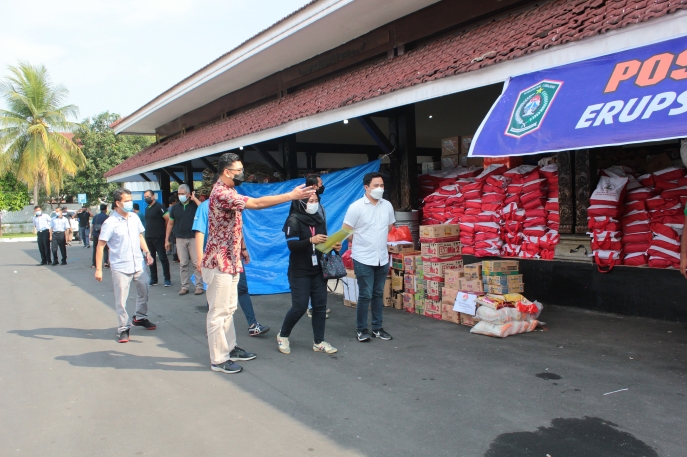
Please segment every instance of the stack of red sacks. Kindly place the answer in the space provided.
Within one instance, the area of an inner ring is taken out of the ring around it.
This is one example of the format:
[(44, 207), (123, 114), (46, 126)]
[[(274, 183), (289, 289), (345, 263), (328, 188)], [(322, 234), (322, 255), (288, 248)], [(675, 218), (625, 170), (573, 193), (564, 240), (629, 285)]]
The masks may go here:
[(650, 218), (646, 202), (654, 196), (653, 181), (652, 175), (645, 175), (636, 180), (630, 169), (626, 167), (615, 166), (603, 171), (628, 178), (624, 207), (620, 223), (622, 227), (622, 238), (623, 264), (636, 266), (647, 265), (648, 258), (647, 253), (653, 236), (650, 230)]
[(625, 196), (629, 179), (625, 176), (620, 176), (608, 170), (604, 170), (596, 188), (589, 199), (591, 205), (588, 209), (588, 225), (590, 229), (592, 256), (600, 271), (605, 272), (610, 271), (614, 266), (622, 263), (623, 255), (622, 235), (620, 217), (624, 209)]
[(456, 185), (456, 179), (465, 176), (475, 176), (481, 169), (472, 167), (466, 168), (459, 167), (448, 172), (444, 171), (440, 172), (433, 172), (419, 177), (420, 193), (422, 200), (422, 225), (431, 225), (457, 223), (464, 212), (463, 204), (464, 200), (460, 194), (459, 189)]
[[(462, 220), (474, 224), (474, 255), (478, 257), (499, 256), (503, 242), (501, 238), (501, 227), (502, 219), (501, 212), (506, 197), (507, 181), (502, 174), (507, 170), (506, 166), (501, 164), (492, 164), (485, 168), (479, 175), (474, 178), (475, 183), (463, 187), (467, 189), (475, 189), (470, 192), (471, 200), (466, 193), (466, 214)], [(470, 205), (472, 209), (472, 214), (468, 215)]]

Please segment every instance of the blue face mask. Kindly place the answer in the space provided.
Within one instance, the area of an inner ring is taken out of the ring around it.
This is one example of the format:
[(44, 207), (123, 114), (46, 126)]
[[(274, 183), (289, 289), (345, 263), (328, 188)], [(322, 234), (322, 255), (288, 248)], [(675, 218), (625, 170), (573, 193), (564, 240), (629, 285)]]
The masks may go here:
[(123, 202), (123, 210), (128, 213), (130, 213), (132, 210), (133, 212), (133, 201)]
[(188, 197), (187, 195), (179, 195), (179, 200), (181, 203), (185, 203), (187, 201)]

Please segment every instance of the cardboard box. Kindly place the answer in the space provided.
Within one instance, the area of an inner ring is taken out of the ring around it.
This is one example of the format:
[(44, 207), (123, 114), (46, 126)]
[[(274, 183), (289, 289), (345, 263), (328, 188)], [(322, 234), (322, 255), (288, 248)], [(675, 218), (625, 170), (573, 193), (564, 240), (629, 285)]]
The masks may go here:
[(465, 265), (463, 267), (464, 278), (468, 280), (478, 280), (482, 278), (482, 262)]
[(464, 313), (459, 313), (460, 315), (460, 323), (463, 325), (470, 326), (470, 327), (474, 326), (477, 321), (474, 320), (474, 317)]
[(404, 283), (404, 275), (402, 271), (393, 269), (391, 271), (391, 290), (396, 291), (403, 291)]
[(464, 269), (448, 269), (450, 270), (445, 270), (444, 274), (444, 278), (445, 286), (451, 288), (458, 290), (459, 288), (459, 282), (464, 276)]
[(439, 281), (427, 280), (427, 288), (426, 295), (429, 299), (437, 301), (441, 301), (441, 290), (444, 285), (444, 281)]
[(389, 253), (396, 254), (407, 253), (411, 253), (415, 252), (414, 244), (410, 243), (399, 243), (401, 244), (387, 245), (387, 249)]
[(415, 304), (415, 299), (414, 294), (407, 293), (403, 293), (402, 296), (402, 305), (403, 309), (407, 311), (414, 310)]
[(428, 225), (420, 226), (419, 236), (425, 238), (435, 238), (458, 237), (460, 236), (460, 229), (458, 224), (442, 224), (438, 225)]
[(359, 292), (358, 284), (356, 279), (346, 277), (342, 279), (344, 300), (351, 303), (345, 306), (354, 306), (357, 304)]
[(421, 293), (426, 296), (427, 286), (427, 280), (425, 279), (421, 279), (416, 274), (415, 279), (415, 292), (417, 293)]
[(461, 259), (461, 245), (459, 241), (450, 241), (448, 242), (424, 243), (421, 244), (421, 255), (424, 260), (435, 261)]
[(425, 314), (425, 316), (428, 312), (433, 313), (441, 314), (441, 305), (442, 307), (441, 301), (437, 300), (426, 299), (424, 308)]
[(390, 266), (394, 269), (403, 271), (406, 257), (413, 257), (420, 252), (415, 251), (410, 252), (412, 253), (405, 253), (391, 254), (391, 259), (392, 265)]
[(423, 267), (424, 275), (425, 279), (430, 280), (443, 281), (446, 271), (453, 269), (461, 270), (463, 267), (463, 260), (456, 260), (436, 262), (429, 262), (425, 260), (423, 262)]
[(515, 284), (513, 285), (509, 285), (505, 286), (501, 285), (487, 285), (485, 288), (487, 293), (496, 294), (500, 294), (500, 295), (512, 293), (524, 293), (524, 284)]
[(414, 274), (419, 278), (417, 279), (424, 279), (424, 269), (423, 271), (424, 262), (422, 259), (421, 255), (415, 255), (414, 258), (415, 266), (415, 270)]
[(414, 294), (416, 291), (416, 276), (412, 274), (405, 273), (404, 278), (404, 291), (410, 294)]
[(460, 138), (457, 136), (453, 137), (446, 138), (441, 140), (441, 144), (442, 156), (451, 155), (456, 155), (460, 153)]
[(450, 322), (457, 324), (461, 324), (460, 313), (453, 311), (453, 305), (442, 304), (442, 320)]
[(453, 306), (455, 303), (456, 297), (459, 292), (458, 290), (453, 288), (447, 287), (442, 287), (442, 297), (441, 301), (443, 305), (449, 305)]
[(417, 267), (417, 261), (420, 260), (420, 270), (422, 266), (422, 259), (421, 255), (415, 254), (417, 255), (409, 255), (404, 257), (404, 272), (415, 274)]
[(395, 298), (394, 302), (393, 303), (393, 307), (398, 310), (402, 310), (403, 308), (404, 300), (403, 295), (405, 294), (399, 293)]
[(455, 168), (460, 165), (460, 154), (453, 154), (451, 155), (443, 155), (441, 158), (441, 170), (450, 170)]
[(497, 261), (482, 261), (482, 275), (488, 275), (486, 276), (494, 275), (498, 276), (503, 275), (517, 275), (519, 272), (519, 262), (514, 260), (501, 260)]
[(467, 156), (468, 153), (472, 142), (473, 136), (471, 135), (469, 136), (461, 136), (460, 139), (460, 154), (463, 155)]
[(385, 283), (384, 291), (383, 296), (383, 302), (386, 303), (390, 297), (391, 295), (391, 278), (387, 276)]
[(440, 162), (435, 162), (431, 161), (429, 162), (424, 162), (421, 164), (422, 168), (422, 174), (427, 174), (440, 169)]
[(511, 286), (516, 286), (521, 285), (524, 283), (522, 274), (516, 274), (518, 275), (498, 276), (483, 276), (483, 281), (485, 285)]
[(481, 280), (477, 279), (470, 280), (465, 278), (462, 278), (459, 283), (459, 289), (464, 292), (483, 293), (484, 289), (483, 283)]
[(442, 319), (442, 317), (441, 312), (427, 311), (425, 309), (425, 316), (433, 319), (441, 321)]
[(415, 313), (418, 314), (423, 315), (424, 313), (424, 309), (425, 299), (417, 300), (416, 298), (415, 303)]

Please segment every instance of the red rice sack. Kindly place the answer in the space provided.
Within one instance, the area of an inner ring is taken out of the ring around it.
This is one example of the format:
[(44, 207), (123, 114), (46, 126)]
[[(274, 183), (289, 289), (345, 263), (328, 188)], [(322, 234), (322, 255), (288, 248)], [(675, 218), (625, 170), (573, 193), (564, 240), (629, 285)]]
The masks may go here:
[(554, 177), (558, 175), (558, 164), (551, 164), (549, 165), (543, 166), (539, 171), (540, 175), (545, 177), (547, 178)]
[(463, 193), (477, 190), (481, 191), (483, 184), (482, 182), (478, 182), (469, 181), (465, 182), (459, 183), (460, 189)]
[(483, 172), (474, 178), (478, 181), (484, 181), (488, 177), (492, 175), (503, 175), (503, 172), (505, 172), (507, 167), (503, 164), (493, 164), (486, 167)]
[(539, 236), (538, 243), (542, 250), (553, 250), (560, 240), (560, 236), (558, 232), (552, 230), (540, 237)]
[(666, 190), (661, 193), (661, 197), (665, 199), (674, 199), (682, 197), (687, 196), (687, 186), (683, 186), (685, 187), (678, 187), (670, 190)]
[(679, 268), (679, 262), (676, 262), (659, 257), (650, 256), (648, 262), (648, 266), (652, 268), (669, 268), (673, 267), (675, 268)]
[[(624, 199), (624, 193), (628, 180), (626, 177), (615, 177), (603, 176), (599, 178), (599, 182), (596, 188), (590, 197), (591, 206), (598, 205), (619, 206)], [(639, 200), (634, 198), (631, 200)]]
[(654, 187), (655, 194), (659, 194), (667, 190), (678, 188), (678, 180), (674, 180), (676, 181), (658, 181)]
[(596, 217), (588, 217), (588, 228), (591, 230), (601, 230), (616, 231), (620, 229), (620, 225), (619, 221), (610, 217), (606, 216), (598, 216)]
[(546, 199), (546, 198), (541, 197), (543, 198), (539, 198), (526, 202), (526, 204), (523, 200), (522, 207), (525, 209), (530, 209), (545, 205)]
[(640, 233), (650, 231), (650, 225), (648, 221), (638, 221), (622, 226), (622, 230), (624, 234)]
[(505, 195), (506, 193), (506, 189), (489, 184), (485, 184), (482, 190), (485, 193), (497, 193)]
[(587, 210), (588, 217), (596, 217), (603, 216), (617, 218), (621, 211), (618, 206), (602, 205), (591, 205)]
[(518, 255), (519, 258), (531, 259), (540, 257), (538, 253), (526, 252), (528, 251), (521, 250), (519, 254)]
[(622, 254), (617, 251), (596, 251), (591, 255), (593, 256), (599, 272), (604, 273), (611, 271), (614, 266), (622, 263)]
[(638, 243), (650, 243), (653, 237), (652, 232), (637, 232), (639, 233), (623, 234), (623, 244)]
[(513, 203), (519, 206), (521, 205), (521, 202), (520, 195), (511, 195), (506, 197), (506, 198), (503, 202), (504, 206)]
[(646, 206), (648, 210), (653, 210), (661, 208), (666, 202), (665, 199), (660, 196), (656, 196), (646, 200)]
[(481, 199), (483, 203), (500, 203), (504, 201), (505, 199), (505, 194), (493, 193), (486, 193), (484, 194), (483, 194)]
[(523, 184), (522, 189), (522, 194), (526, 194), (537, 191), (540, 192), (547, 187), (547, 183), (545, 179), (541, 178), (539, 179), (533, 180)]
[(628, 176), (628, 183), (626, 187), (626, 191), (630, 192), (629, 191), (637, 189), (643, 187), (634, 177), (630, 176)]
[(466, 208), (470, 208), (479, 209), (481, 210), (482, 201), (478, 199), (466, 199), (465, 204)]
[(642, 242), (638, 243), (628, 243), (623, 245), (623, 250), (626, 254), (641, 253), (645, 254), (650, 247), (651, 246), (650, 242)]
[(461, 222), (470, 223), (472, 223), (473, 224), (478, 222), (478, 215), (466, 214), (465, 213), (461, 219)]
[(482, 211), (487, 211), (500, 212), (502, 208), (502, 203), (485, 203), (483, 202), (481, 207)]
[(474, 227), (475, 223), (469, 223), (463, 222), (461, 221), (459, 225), (460, 227), (460, 231), (461, 235), (464, 234), (474, 233), (475, 231)]
[(500, 239), (498, 234), (493, 232), (478, 232), (474, 234), (474, 238), (475, 242), (479, 241), (492, 240)]
[(507, 244), (514, 245), (521, 245), (524, 239), (524, 235), (521, 232), (511, 233), (504, 231), (501, 235), (502, 240)]
[(522, 233), (527, 236), (533, 236), (540, 237), (547, 233), (548, 229), (547, 227), (542, 225), (543, 226), (539, 226), (523, 228)]
[(500, 248), (479, 249), (475, 247), (475, 251), (474, 255), (477, 257), (496, 257), (500, 256)]
[(547, 211), (543, 208), (545, 207), (536, 207), (538, 208), (534, 208), (525, 210), (526, 216), (527, 218), (536, 217), (546, 217), (547, 215)]
[(526, 178), (534, 174), (538, 177), (537, 168), (539, 167), (531, 165), (522, 165), (511, 169), (503, 173), (504, 177), (511, 179), (514, 183), (524, 183)]
[(449, 185), (439, 188), (438, 192), (443, 195), (455, 195), (459, 193), (459, 188), (457, 185), (453, 184), (454, 185)]
[(671, 262), (679, 267), (680, 261), (680, 253), (676, 252), (656, 246), (652, 246), (648, 249), (647, 254), (651, 257), (656, 257), (661, 258), (667, 260)]
[(462, 254), (467, 255), (474, 255), (475, 253), (475, 251), (474, 246), (462, 246), (461, 249)]
[(643, 187), (652, 187), (656, 184), (654, 180), (653, 175), (649, 174), (640, 175), (637, 179)]
[(541, 199), (544, 195), (541, 191), (537, 190), (524, 194), (520, 197), (523, 204), (523, 205), (529, 202), (534, 200)]
[(504, 245), (501, 249), (501, 256), (506, 257), (517, 257), (519, 254), (521, 250), (521, 246), (517, 245), (512, 245), (504, 244)]
[(559, 195), (558, 189), (554, 189), (556, 190), (551, 190), (547, 192), (547, 199), (556, 199), (560, 196)]
[(498, 213), (494, 212), (484, 211), (477, 216), (477, 222), (498, 222), (501, 220), (501, 216)]
[(669, 167), (653, 173), (654, 179), (657, 181), (670, 181), (677, 180), (685, 176), (685, 169), (681, 167)]
[(463, 245), (473, 245), (475, 241), (475, 237), (473, 232), (473, 234), (466, 235), (468, 234), (461, 233), (459, 240), (462, 246)]
[(649, 212), (644, 210), (638, 211), (636, 210), (629, 213), (621, 218), (621, 224), (624, 225), (631, 224), (629, 223), (640, 221), (644, 221), (648, 222), (650, 219)]
[(629, 177), (634, 171), (630, 168), (625, 166), (619, 165), (614, 165), (610, 167), (602, 170), (601, 171), (601, 176), (608, 176)]
[(463, 194), (464, 198), (468, 201), (473, 200), (479, 200), (482, 194), (481, 188), (477, 190), (473, 190), (465, 191), (464, 189)]
[(634, 189), (631, 191), (627, 192), (627, 201), (636, 201), (647, 200), (651, 198), (655, 195), (653, 189), (645, 187)]
[(478, 215), (481, 211), (482, 213), (481, 208), (466, 208), (465, 211), (465, 215)]
[(555, 256), (555, 249), (543, 249), (540, 251), (540, 255), (541, 259), (546, 260), (553, 260)]
[(634, 252), (632, 253), (628, 253), (623, 260), (623, 265), (632, 266), (642, 266), (647, 265), (648, 261), (647, 255), (643, 252)]
[(650, 229), (654, 234), (663, 236), (671, 239), (676, 241), (680, 241), (680, 236), (676, 230), (671, 227), (661, 223), (650, 223)]
[(608, 251), (618, 251), (622, 250), (621, 236), (620, 232), (613, 232), (606, 231), (602, 232), (595, 232), (591, 233), (592, 237), (591, 246), (592, 250), (597, 251), (603, 250)]
[(507, 221), (504, 225), (504, 229), (509, 233), (513, 234), (517, 233), (522, 232), (522, 223), (518, 221)]
[(665, 216), (654, 218), (652, 218), (652, 222), (659, 222), (667, 225), (684, 223), (685, 217), (686, 216), (680, 215), (665, 215)]
[(474, 225), (474, 231), (477, 232), (488, 232), (499, 233), (500, 231), (500, 226), (498, 223), (490, 222), (479, 222)]
[(507, 186), (507, 193), (513, 195), (522, 193), (523, 184), (521, 183), (512, 183)]
[(551, 222), (555, 222), (560, 223), (560, 216), (559, 212), (557, 212), (551, 211), (553, 212), (548, 212), (547, 216), (547, 220)]
[(503, 245), (504, 244), (502, 240), (498, 239), (494, 240), (476, 241), (475, 244), (475, 248), (476, 250), (481, 249), (496, 249), (500, 250)]
[(548, 199), (545, 205), (545, 209), (548, 211), (559, 211), (559, 207), (560, 209), (558, 198), (550, 198), (552, 199)]
[(552, 221), (548, 221), (547, 224), (547, 226), (550, 230), (559, 231), (560, 227), (560, 223), (558, 222)]
[(677, 241), (670, 238), (658, 235), (651, 241), (651, 247), (655, 247), (664, 249), (673, 252), (680, 253), (680, 241)]
[(526, 218), (526, 219), (523, 223), (523, 227), (526, 228), (546, 225), (547, 222), (545, 217), (533, 217), (531, 218)]
[(502, 175), (491, 175), (486, 178), (486, 182), (485, 186), (488, 185), (505, 191), (506, 188), (511, 181)]
[(626, 202), (623, 209), (623, 214), (627, 214), (633, 211), (642, 211), (646, 210), (646, 202), (644, 201), (629, 201), (631, 202)]

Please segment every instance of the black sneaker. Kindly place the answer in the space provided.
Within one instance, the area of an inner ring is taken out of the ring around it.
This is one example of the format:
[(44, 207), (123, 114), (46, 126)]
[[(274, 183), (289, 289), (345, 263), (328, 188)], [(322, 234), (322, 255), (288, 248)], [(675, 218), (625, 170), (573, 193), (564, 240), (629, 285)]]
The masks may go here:
[(211, 367), (212, 371), (214, 371), (232, 374), (242, 372), (243, 368), (230, 360), (229, 360), (224, 363), (218, 365), (212, 364)]
[(54, 261), (50, 264), (53, 266), (55, 266), (59, 265), (59, 262), (58, 261)]
[(67, 265), (67, 263), (64, 259), (60, 264), (61, 266), (66, 265)]
[(151, 322), (146, 318), (141, 319), (139, 320), (134, 317), (132, 321), (132, 325), (137, 326), (141, 326), (148, 330), (153, 330), (156, 328), (156, 324), (155, 324)]
[(376, 338), (387, 341), (392, 339), (392, 336), (388, 333), (382, 328), (378, 328), (380, 329), (374, 330), (372, 332), (372, 336)]
[(121, 343), (125, 343), (129, 342), (129, 331), (128, 329), (121, 332), (118, 337), (118, 342)]
[(270, 330), (270, 326), (264, 326), (259, 323), (258, 323), (254, 326), (249, 328), (249, 335), (252, 336), (257, 336), (266, 333)]
[(247, 361), (255, 359), (258, 356), (254, 353), (250, 353), (236, 346), (230, 353), (229, 361)]
[(367, 329), (363, 329), (365, 330), (359, 331), (357, 333), (357, 338), (359, 342), (368, 342), (371, 340), (369, 332)]
[(149, 283), (149, 286), (157, 286), (158, 284), (158, 280), (156, 279), (151, 279)]

